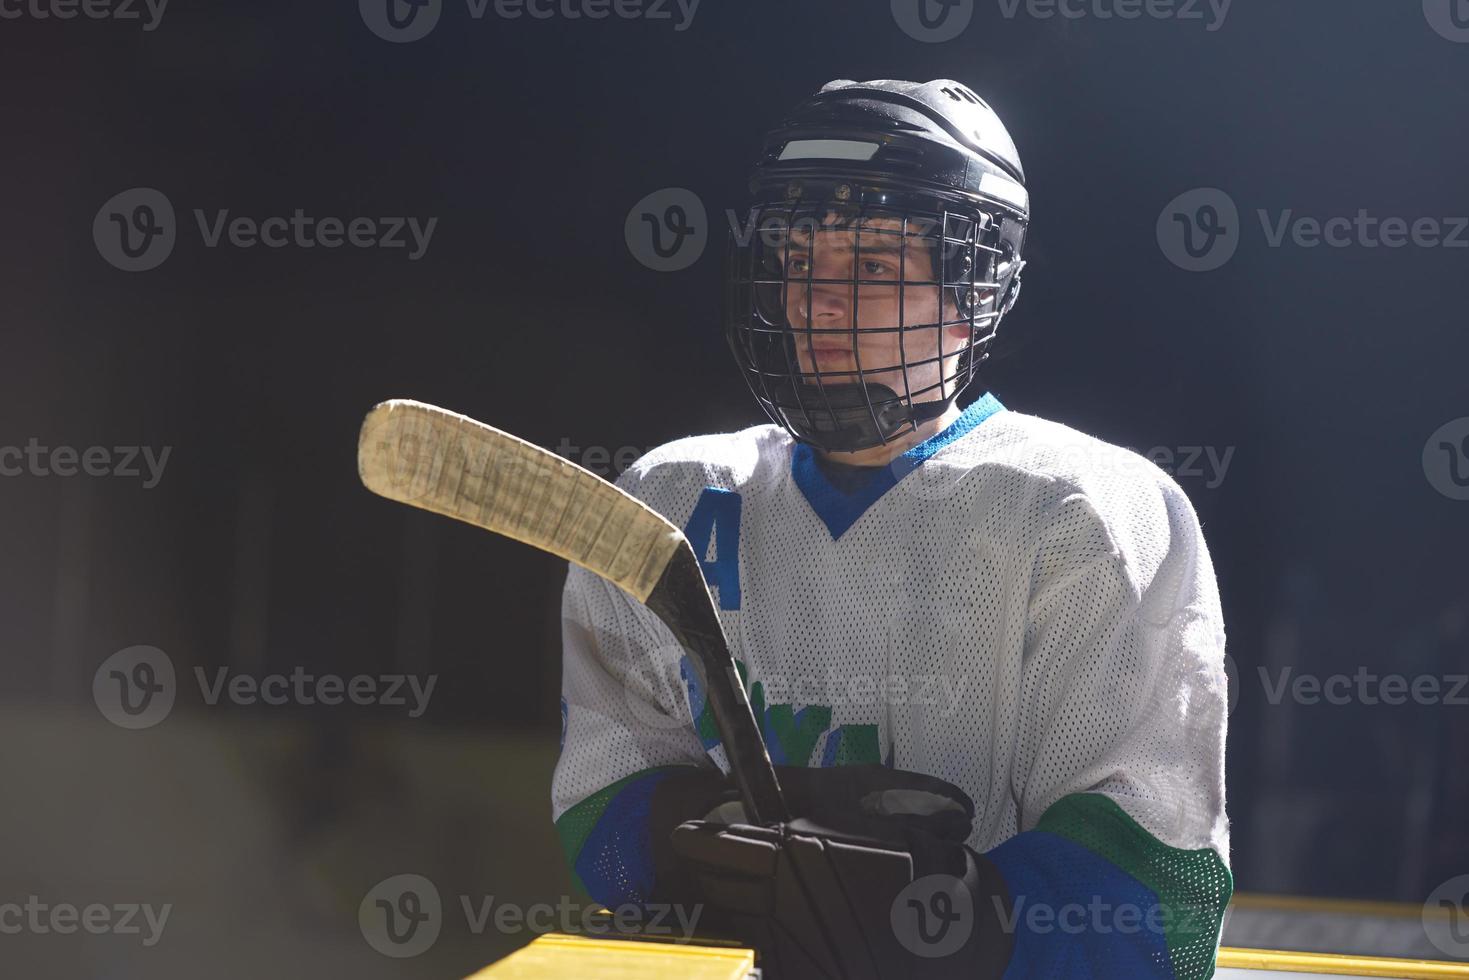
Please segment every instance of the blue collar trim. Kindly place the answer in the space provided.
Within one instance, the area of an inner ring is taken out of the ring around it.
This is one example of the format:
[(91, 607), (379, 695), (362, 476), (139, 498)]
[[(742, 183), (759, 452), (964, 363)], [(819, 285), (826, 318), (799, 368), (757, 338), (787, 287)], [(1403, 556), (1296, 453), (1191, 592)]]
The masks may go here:
[(879, 499), (905, 476), (942, 449), (961, 438), (1004, 407), (992, 394), (986, 393), (969, 407), (946, 429), (909, 449), (885, 466), (873, 467), (870, 480), (849, 494), (832, 485), (817, 463), (814, 448), (804, 443), (797, 443), (793, 449), (791, 467), (792, 477), (814, 511), (825, 523), (834, 540), (838, 539)]

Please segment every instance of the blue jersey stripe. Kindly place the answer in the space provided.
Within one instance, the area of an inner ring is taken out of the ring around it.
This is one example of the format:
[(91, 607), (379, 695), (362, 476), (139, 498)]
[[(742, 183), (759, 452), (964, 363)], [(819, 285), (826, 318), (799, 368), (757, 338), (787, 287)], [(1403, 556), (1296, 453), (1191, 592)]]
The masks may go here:
[(1060, 835), (1032, 830), (1013, 837), (986, 854), (1006, 881), (1011, 899), (1015, 944), (1005, 978), (1066, 978), (1070, 980), (1139, 980), (1174, 977), (1160, 901), (1155, 893), (1125, 871), (1086, 848)]

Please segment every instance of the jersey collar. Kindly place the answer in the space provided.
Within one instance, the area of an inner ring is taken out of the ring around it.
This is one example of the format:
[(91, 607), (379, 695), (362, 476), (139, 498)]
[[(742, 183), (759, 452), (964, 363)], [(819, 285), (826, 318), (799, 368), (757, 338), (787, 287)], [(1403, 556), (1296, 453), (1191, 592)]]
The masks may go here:
[(896, 457), (886, 466), (872, 467), (872, 476), (867, 482), (848, 493), (832, 485), (817, 463), (814, 448), (804, 443), (797, 443), (792, 450), (792, 477), (813, 510), (825, 523), (835, 541), (880, 498), (910, 472), (942, 449), (965, 435), (1004, 407), (993, 394), (987, 393), (971, 405), (947, 428)]

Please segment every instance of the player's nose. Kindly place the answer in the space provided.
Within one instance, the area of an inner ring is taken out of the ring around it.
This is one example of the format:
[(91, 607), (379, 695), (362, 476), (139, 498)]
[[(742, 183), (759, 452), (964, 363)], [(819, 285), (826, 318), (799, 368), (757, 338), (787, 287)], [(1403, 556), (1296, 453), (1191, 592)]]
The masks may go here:
[[(810, 283), (797, 286), (799, 312), (802, 319), (820, 321), (845, 321), (849, 312), (849, 287), (836, 283)], [(838, 322), (831, 325), (842, 325)]]

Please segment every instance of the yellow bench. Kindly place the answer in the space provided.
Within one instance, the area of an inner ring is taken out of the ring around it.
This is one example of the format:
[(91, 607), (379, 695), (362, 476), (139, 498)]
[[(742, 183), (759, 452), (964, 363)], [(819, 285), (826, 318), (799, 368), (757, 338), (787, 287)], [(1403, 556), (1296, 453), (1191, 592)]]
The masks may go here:
[[(729, 946), (707, 946), (626, 939), (605, 939), (552, 933), (540, 937), (527, 946), (474, 975), (470, 980), (580, 980), (593, 977), (608, 980), (647, 980), (652, 977), (686, 980), (746, 980), (754, 970), (755, 958), (753, 950)], [(1301, 975), (1420, 980), (1431, 978), (1469, 978), (1469, 964), (1379, 957), (1353, 956), (1230, 948), (1219, 950), (1217, 977), (1223, 980), (1242, 970), (1266, 976), (1288, 977)]]

